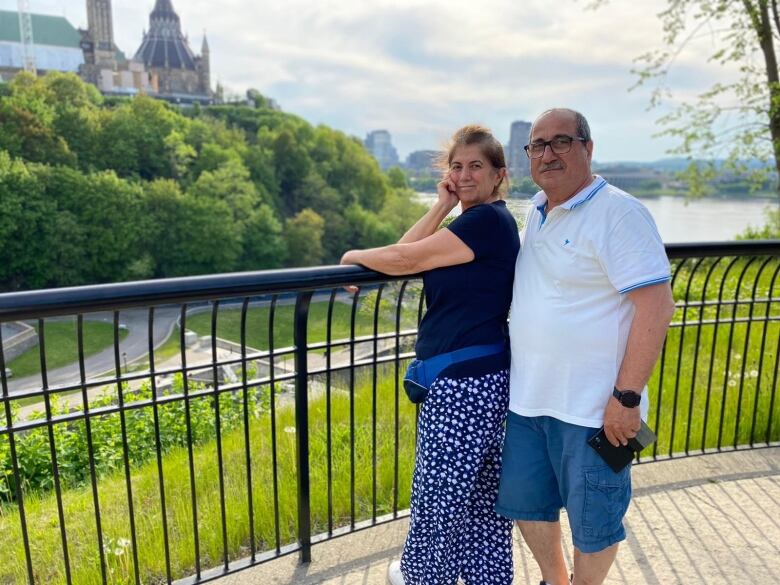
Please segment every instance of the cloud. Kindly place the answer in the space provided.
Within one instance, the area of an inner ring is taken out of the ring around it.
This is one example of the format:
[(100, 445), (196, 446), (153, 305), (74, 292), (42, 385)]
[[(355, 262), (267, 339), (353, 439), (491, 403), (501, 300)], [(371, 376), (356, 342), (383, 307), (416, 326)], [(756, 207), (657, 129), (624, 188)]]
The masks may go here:
[[(374, 128), (388, 128), (402, 156), (412, 150), (438, 146), (458, 125), (477, 120), (492, 126), (500, 138), (507, 140), (511, 121), (529, 118), (555, 104), (580, 108), (590, 119), (594, 128), (608, 129), (599, 145), (606, 158), (660, 158), (668, 142), (654, 140), (656, 113), (646, 111), (649, 89), (626, 92), (636, 79), (631, 72), (636, 56), (662, 45), (662, 31), (656, 15), (666, 6), (666, 0), (614, 1), (598, 11), (586, 10), (587, 0), (523, 0), (368, 0), (291, 0), (257, 3), (250, 0), (222, 0), (215, 9), (214, 0), (173, 0), (194, 50), (198, 53), (203, 29), (207, 31), (211, 48), (213, 76), (238, 94), (252, 86), (279, 101), (283, 108), (316, 123), (324, 123), (361, 137)], [(679, 57), (671, 81), (684, 97), (697, 94), (714, 82), (734, 75), (735, 71), (706, 61), (713, 42), (705, 36)], [(154, 0), (113, 0), (115, 36), (120, 47), (130, 56), (138, 47)], [(67, 18), (82, 26), (87, 22), (82, 0), (33, 0), (33, 9), (59, 14), (67, 3)], [(17, 0), (0, 0), (0, 6), (15, 5)]]

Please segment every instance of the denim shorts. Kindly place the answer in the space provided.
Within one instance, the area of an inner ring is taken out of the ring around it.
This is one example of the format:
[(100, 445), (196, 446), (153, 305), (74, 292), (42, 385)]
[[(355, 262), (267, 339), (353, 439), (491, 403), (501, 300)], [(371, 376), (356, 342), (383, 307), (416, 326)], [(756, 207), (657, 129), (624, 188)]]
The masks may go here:
[(598, 429), (570, 424), (548, 416), (526, 417), (509, 411), (502, 460), (502, 472), (495, 512), (515, 520), (558, 522), (561, 507), (567, 510), (574, 546), (584, 553), (595, 553), (625, 539), (623, 518), (629, 506), (631, 495), (630, 465), (618, 473), (613, 472), (586, 442)]

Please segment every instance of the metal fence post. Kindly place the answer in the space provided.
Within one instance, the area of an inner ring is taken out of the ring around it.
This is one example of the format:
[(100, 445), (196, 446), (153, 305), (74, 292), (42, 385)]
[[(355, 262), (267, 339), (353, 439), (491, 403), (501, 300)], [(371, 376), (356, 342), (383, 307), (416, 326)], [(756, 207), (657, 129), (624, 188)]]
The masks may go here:
[(300, 559), (303, 564), (311, 561), (310, 487), (309, 451), (308, 406), (308, 350), (307, 327), (310, 302), (312, 297), (312, 290), (299, 293), (296, 300), (294, 322), (295, 367), (296, 374), (295, 381), (295, 409), (297, 452), (298, 523), (298, 539), (300, 546)]

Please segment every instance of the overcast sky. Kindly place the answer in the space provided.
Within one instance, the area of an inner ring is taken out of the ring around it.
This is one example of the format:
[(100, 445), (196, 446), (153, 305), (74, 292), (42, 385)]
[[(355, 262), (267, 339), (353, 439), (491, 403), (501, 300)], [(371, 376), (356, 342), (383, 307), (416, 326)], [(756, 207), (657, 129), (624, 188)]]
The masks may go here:
[[(594, 136), (596, 161), (661, 159), (673, 142), (653, 137), (658, 110), (647, 112), (649, 90), (627, 91), (636, 78), (630, 73), (634, 57), (661, 44), (661, 27), (655, 15), (666, 5), (666, 0), (612, 0), (610, 5), (595, 11), (585, 9), (589, 0), (269, 0), (172, 0), (195, 52), (200, 52), (203, 33), (206, 29), (212, 53), (212, 77), (235, 94), (252, 87), (277, 100), (284, 110), (363, 138), (368, 131), (381, 128), (389, 130), (402, 158), (415, 149), (438, 148), (450, 133), (463, 124), (478, 121), (491, 127), (502, 141), (508, 141), (510, 122), (520, 119), (531, 120), (542, 110), (556, 105), (578, 108), (589, 118)], [(693, 95), (715, 82), (725, 80), (734, 73), (705, 61), (713, 40), (706, 35), (678, 58), (671, 81), (680, 98)], [(114, 31), (118, 47), (131, 57), (139, 46), (154, 0), (114, 0)], [(66, 16), (76, 27), (86, 27), (86, 0), (30, 0), (32, 11)], [(0, 8), (15, 9), (17, 0), (0, 0)]]

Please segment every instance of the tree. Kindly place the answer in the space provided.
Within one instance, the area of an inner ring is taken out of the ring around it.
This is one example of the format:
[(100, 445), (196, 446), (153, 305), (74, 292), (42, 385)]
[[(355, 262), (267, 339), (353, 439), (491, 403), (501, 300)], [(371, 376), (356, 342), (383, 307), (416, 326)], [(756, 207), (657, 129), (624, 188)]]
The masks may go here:
[(157, 180), (147, 185), (144, 191), (145, 199), (144, 211), (149, 221), (142, 244), (144, 255), (151, 259), (154, 265), (153, 276), (158, 277), (167, 277), (231, 271), (235, 269), (241, 250), (241, 237), (240, 230), (232, 218), (232, 211), (226, 201), (209, 197), (195, 197), (184, 195), (176, 182), (169, 180)]
[(323, 259), (323, 246), (322, 242), (324, 230), (324, 219), (314, 211), (308, 208), (303, 210), (287, 221), (285, 235), (287, 246), (289, 262), (290, 266), (313, 266), (320, 265)]
[(409, 186), (408, 180), (406, 175), (403, 170), (399, 167), (396, 166), (388, 169), (387, 174), (390, 185), (393, 188), (399, 189), (400, 188), (408, 188)]
[(168, 178), (174, 176), (166, 140), (172, 130), (179, 130), (186, 134), (186, 127), (188, 120), (173, 110), (171, 106), (147, 96), (138, 96), (131, 101), (120, 106), (116, 109), (103, 111), (105, 118), (100, 139), (101, 154), (100, 168), (113, 169), (121, 176), (137, 176), (143, 179)]
[(255, 270), (277, 268), (283, 267), (287, 259), (287, 249), (282, 234), (282, 225), (275, 216), (273, 210), (268, 206), (263, 204), (253, 211), (246, 223), (243, 246), (243, 253), (238, 267), (243, 270)]
[(43, 185), (21, 160), (12, 160), (8, 153), (0, 150), (0, 289), (8, 291), (44, 287), (49, 281), (47, 258), (49, 242), (43, 237), (44, 229), (48, 219), (55, 213), (54, 203), (43, 196)]
[(241, 225), (247, 220), (253, 209), (259, 205), (260, 197), (255, 186), (250, 180), (248, 171), (239, 160), (232, 160), (213, 171), (204, 171), (188, 190), (188, 194), (196, 198), (221, 200), (227, 204), (232, 213), (227, 217)]
[[(758, 183), (766, 178), (767, 169), (747, 165), (752, 160), (759, 159), (772, 165), (776, 171), (775, 183), (780, 203), (780, 77), (778, 67), (777, 51), (780, 40), (780, 13), (777, 0), (667, 0), (667, 7), (659, 16), (664, 30), (663, 47), (638, 56), (635, 72), (638, 76), (637, 86), (657, 82), (651, 94), (651, 106), (658, 106), (672, 95), (666, 79), (677, 57), (697, 36), (707, 32), (712, 38), (713, 49), (709, 61), (724, 65), (738, 63), (740, 73), (736, 80), (714, 84), (692, 102), (684, 102), (658, 120), (665, 128), (662, 134), (680, 139), (679, 146), (671, 152), (692, 158), (696, 156), (707, 159), (707, 164), (693, 162), (686, 173), (696, 191), (701, 191), (703, 184), (720, 170), (713, 159), (726, 158), (725, 170), (749, 175)], [(594, 0), (591, 6), (605, 5), (610, 0)]]
[(100, 283), (127, 279), (129, 266), (136, 260), (138, 239), (142, 233), (141, 224), (142, 191), (139, 185), (118, 178), (112, 170), (88, 175), (67, 167), (35, 166), (34, 170), (44, 185), (44, 197), (56, 204), (56, 212), (48, 219), (45, 231), (50, 249), (48, 253), (52, 260), (49, 270), (52, 285), (75, 285), (89, 283)]

